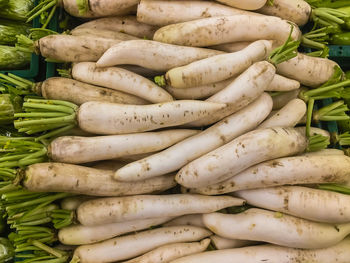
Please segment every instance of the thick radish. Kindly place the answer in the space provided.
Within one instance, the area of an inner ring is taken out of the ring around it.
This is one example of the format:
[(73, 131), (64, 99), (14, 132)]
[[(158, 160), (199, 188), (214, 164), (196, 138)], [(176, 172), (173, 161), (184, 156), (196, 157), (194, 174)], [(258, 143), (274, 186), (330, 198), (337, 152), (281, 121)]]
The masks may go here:
[(101, 136), (85, 138), (87, 137), (66, 136), (60, 137), (52, 141), (49, 146), (48, 153), (51, 159), (56, 162), (71, 163), (76, 164), (102, 160), (114, 159), (128, 155), (147, 153), (162, 150), (186, 138), (194, 135), (199, 132), (195, 130), (176, 129), (157, 132), (151, 132), (119, 135)]
[(261, 189), (245, 190), (236, 192), (234, 195), (246, 199), (247, 203), (257, 207), (289, 214), (297, 217), (319, 222), (339, 224), (350, 222), (350, 196), (343, 194), (330, 191), (309, 188), (296, 186), (283, 186), (281, 187), (267, 188)]
[(211, 263), (216, 262), (235, 263), (239, 262), (250, 263), (264, 262), (275, 263), (295, 263), (299, 262), (318, 263), (329, 263), (331, 258), (333, 262), (342, 263), (348, 263), (350, 255), (350, 238), (347, 238), (337, 244), (328, 248), (308, 250), (283, 247), (274, 245), (263, 245), (240, 248), (220, 250), (206, 252), (188, 256), (171, 262), (172, 263)]
[(82, 24), (74, 29), (88, 28), (105, 30), (109, 30), (117, 32), (121, 32), (141, 38), (152, 39), (155, 31), (159, 28), (154, 26), (153, 26), (142, 23), (137, 21), (135, 16), (125, 16), (123, 17), (118, 16), (114, 17), (111, 17), (96, 19)]
[(273, 110), (278, 110), (282, 108), (286, 105), (292, 100), (298, 98), (299, 92), (300, 94), (300, 89), (295, 89), (297, 90), (293, 90), (285, 92), (281, 92), (280, 94), (273, 96), (272, 95), (273, 103)]
[[(255, 41), (261, 39), (275, 40), (280, 44), (285, 42), (289, 36), (291, 25), (288, 21), (275, 17), (269, 16), (243, 15), (235, 15), (233, 16), (217, 17), (207, 18), (186, 22), (165, 26), (156, 31), (153, 39), (157, 41), (178, 45), (203, 47), (234, 42), (251, 41)], [(294, 29), (292, 35), (292, 40), (298, 40), (301, 36), (301, 32), (297, 26), (293, 25)]]
[(145, 158), (133, 163), (131, 163), (120, 169), (115, 173), (115, 179), (129, 181), (138, 180), (161, 175), (170, 171), (176, 171), (191, 161), (221, 146), (235, 138), (255, 128), (258, 124), (264, 120), (271, 110), (272, 106), (272, 102), (271, 98), (268, 94), (264, 93), (261, 97), (241, 110), (202, 132), (186, 139), (158, 153)]
[(185, 194), (176, 194), (172, 195), (143, 195), (115, 198), (104, 198), (88, 201), (80, 205), (77, 211), (77, 216), (80, 223), (87, 226), (133, 220), (169, 216), (178, 216), (197, 213), (209, 213), (209, 211), (217, 211), (224, 208), (232, 206), (238, 206), (243, 204), (244, 200), (227, 196), (210, 197), (206, 196)]
[(205, 226), (203, 222), (202, 214), (189, 214), (191, 215), (186, 215), (178, 217), (162, 225), (165, 226), (174, 226), (189, 225), (201, 227), (204, 227), (205, 229)]
[(195, 160), (183, 167), (176, 175), (176, 181), (187, 188), (202, 187), (221, 182), (235, 175), (253, 165), (264, 161), (286, 156), (294, 155), (303, 152), (306, 148), (308, 143), (306, 136), (292, 128), (283, 128), (278, 127), (272, 128), (255, 130), (247, 133)]
[(281, 76), (282, 75), (275, 74), (275, 75), (272, 81), (266, 91), (287, 91), (296, 90), (300, 88), (300, 84), (298, 81)]
[(285, 185), (306, 184), (337, 183), (349, 182), (350, 166), (350, 157), (343, 155), (328, 155), (324, 156), (312, 155), (301, 156), (282, 158), (269, 161), (253, 166), (227, 180), (217, 184), (202, 188), (194, 189), (194, 192), (211, 195), (222, 194), (242, 190)]
[(92, 35), (98, 37), (115, 39), (123, 41), (130, 40), (135, 40), (140, 38), (130, 35), (121, 32), (117, 32), (112, 30), (102, 29), (90, 28), (86, 28), (82, 27), (84, 28), (79, 28), (73, 29), (70, 33), (75, 36), (81, 36)]
[(178, 226), (174, 227), (164, 227), (141, 232), (135, 234), (118, 237), (91, 245), (87, 245), (79, 246), (74, 252), (73, 258), (71, 262), (90, 263), (101, 263), (114, 262), (133, 258), (157, 248), (163, 245), (184, 242), (192, 242), (201, 240), (209, 236), (211, 232), (205, 229), (191, 226)]
[(217, 235), (213, 235), (210, 237), (211, 241), (217, 250), (232, 248), (237, 248), (249, 246), (250, 246), (257, 243), (253, 241), (244, 240), (232, 239), (230, 239), (224, 238), (220, 236)]
[(124, 41), (112, 47), (106, 51), (96, 64), (99, 67), (105, 67), (126, 64), (137, 65), (142, 67), (160, 71), (166, 71), (176, 67), (179, 67), (201, 59), (224, 53), (220, 51), (201, 48), (179, 46), (148, 40), (134, 40), (130, 41)]
[(62, 200), (60, 204), (61, 208), (64, 209), (73, 211), (77, 209), (81, 203), (86, 202), (84, 201), (90, 200), (96, 197), (80, 195), (76, 196), (68, 197)]
[(168, 175), (160, 176), (154, 179), (131, 183), (118, 182), (112, 179), (113, 171), (101, 170), (77, 165), (58, 163), (39, 163), (28, 166), (25, 175), (24, 185), (29, 191), (44, 192), (65, 192), (77, 194), (82, 194), (94, 196), (119, 196), (152, 193), (166, 190), (175, 186), (174, 177), (173, 175)]
[(262, 7), (266, 4), (267, 0), (247, 0), (243, 1), (239, 0), (219, 0), (217, 1), (225, 4), (227, 4), (226, 5), (234, 7), (245, 10), (256, 10)]
[(147, 24), (159, 26), (164, 26), (204, 18), (220, 16), (241, 15), (245, 14), (248, 15), (254, 15), (255, 13), (242, 10), (212, 2), (206, 1), (191, 0), (187, 1), (171, 0), (141, 0), (141, 1), (137, 9), (137, 20)]
[(147, 229), (151, 227), (159, 225), (170, 220), (170, 217), (161, 217), (159, 218), (143, 219), (118, 223), (106, 224), (102, 225), (86, 226), (78, 224), (79, 225), (73, 225), (60, 229), (58, 233), (58, 237), (60, 242), (64, 244), (71, 245), (82, 245), (94, 243), (105, 240), (122, 235), (128, 233), (135, 232), (141, 230)]
[(258, 126), (258, 128), (282, 127), (293, 127), (297, 124), (298, 124), (305, 114), (307, 110), (307, 109), (306, 105), (304, 101), (300, 99), (296, 99), (292, 100), (276, 113), (270, 117)]
[(240, 42), (236, 42), (224, 44), (217, 45), (211, 46), (209, 47), (212, 49), (218, 50), (230, 53), (239, 51), (245, 48), (251, 44), (253, 42), (251, 41), (244, 41)]
[(81, 105), (78, 112), (78, 116), (79, 127), (85, 131), (97, 134), (120, 134), (133, 133), (147, 131), (184, 124), (201, 118), (209, 116), (215, 112), (227, 106), (224, 104), (191, 100), (178, 100), (178, 101), (147, 105), (131, 105), (96, 102), (88, 102)]
[(139, 257), (123, 262), (126, 263), (167, 263), (173, 260), (186, 256), (199, 253), (205, 251), (210, 243), (210, 239), (205, 239), (199, 242), (187, 243), (178, 243), (166, 245), (157, 248)]
[(37, 93), (47, 99), (66, 100), (74, 103), (81, 106), (84, 102), (93, 101), (104, 101), (114, 103), (129, 104), (142, 105), (149, 104), (149, 102), (136, 96), (115, 90), (108, 89), (92, 85), (86, 83), (71, 79), (67, 78), (53, 77), (39, 83), (36, 87)]
[(172, 96), (166, 91), (151, 81), (145, 78), (130, 71), (120, 68), (114, 67), (98, 68), (95, 63), (91, 62), (81, 62), (73, 65), (72, 70), (72, 77), (77, 80), (111, 89), (120, 91), (134, 95), (154, 103), (159, 103), (173, 100)]
[(237, 76), (240, 74), (255, 62), (263, 60), (268, 56), (272, 48), (271, 41), (260, 40), (253, 43), (246, 48), (240, 51), (232, 53), (213, 56), (208, 58), (193, 62), (185, 66), (174, 68), (168, 71), (165, 76), (166, 83), (173, 88), (186, 88), (198, 86), (206, 84), (214, 83)]

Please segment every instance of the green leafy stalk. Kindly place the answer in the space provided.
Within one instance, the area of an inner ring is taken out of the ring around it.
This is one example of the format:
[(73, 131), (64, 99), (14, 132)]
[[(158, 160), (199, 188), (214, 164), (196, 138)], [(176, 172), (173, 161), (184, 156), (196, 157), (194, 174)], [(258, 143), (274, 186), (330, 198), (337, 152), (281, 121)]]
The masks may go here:
[(335, 9), (330, 8), (326, 8), (320, 7), (322, 8), (316, 8), (312, 10), (311, 19), (312, 20), (314, 21), (316, 25), (325, 26), (335, 26), (340, 25), (345, 23), (344, 19), (349, 17), (350, 16), (346, 13)]
[(316, 122), (323, 121), (334, 121), (349, 120), (350, 118), (346, 113), (346, 112), (350, 110), (348, 109), (347, 105), (344, 105), (344, 101), (337, 101), (322, 108), (314, 112), (313, 116), (313, 120)]
[(9, 21), (9, 20), (0, 19), (0, 44), (3, 45), (9, 45), (14, 46), (17, 40), (16, 35), (22, 34), (24, 35), (28, 35), (29, 33), (30, 26), (24, 23), (18, 22)]
[(331, 191), (340, 193), (349, 195), (350, 193), (350, 189), (349, 187), (337, 184), (320, 184), (322, 185), (318, 185), (318, 187), (319, 189)]
[(76, 0), (76, 2), (79, 12), (80, 15), (85, 15), (89, 10), (89, 0)]
[(330, 143), (330, 139), (328, 137), (318, 134), (309, 137), (309, 143), (307, 148), (306, 151), (309, 152), (318, 151), (327, 148), (327, 147)]
[[(39, 16), (48, 10), (52, 8), (56, 8), (59, 2), (58, 0), (45, 0), (40, 3), (27, 14), (27, 19), (26, 21), (27, 23), (31, 21), (35, 18)], [(52, 17), (53, 16), (49, 16), (44, 24), (46, 24), (47, 25)], [(46, 27), (45, 25), (44, 29)], [(51, 11), (50, 14), (52, 11), (51, 9)]]
[(34, 6), (34, 0), (8, 0), (8, 3), (1, 8), (0, 9), (0, 17), (12, 20), (21, 21), (25, 21), (27, 17), (27, 15)]
[(29, 65), (29, 64), (31, 60), (31, 52), (20, 50), (19, 50), (15, 47), (0, 45), (0, 70), (20, 69), (24, 68)]

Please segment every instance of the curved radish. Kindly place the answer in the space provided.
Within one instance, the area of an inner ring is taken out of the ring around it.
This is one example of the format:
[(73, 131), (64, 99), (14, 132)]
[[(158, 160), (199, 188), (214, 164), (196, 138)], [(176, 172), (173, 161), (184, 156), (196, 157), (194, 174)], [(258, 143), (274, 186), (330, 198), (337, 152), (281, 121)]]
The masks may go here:
[(198, 192), (202, 194), (207, 194), (211, 195), (222, 194), (242, 190), (268, 187), (284, 185), (307, 184), (336, 183), (343, 183), (349, 181), (350, 165), (350, 157), (343, 155), (330, 155), (324, 156), (308, 155), (306, 156), (301, 156), (282, 158), (269, 161), (253, 166), (227, 180), (220, 183), (203, 188), (194, 189), (194, 192)]
[(74, 196), (65, 198), (61, 201), (60, 206), (63, 209), (74, 211), (75, 210), (79, 207), (80, 204), (88, 200), (95, 198), (95, 197), (80, 195), (82, 196)]
[(271, 50), (271, 41), (260, 40), (253, 43), (246, 48), (238, 52), (213, 56), (208, 58), (193, 62), (185, 66), (174, 68), (168, 71), (165, 76), (166, 81), (168, 85), (174, 88), (184, 88), (193, 87), (206, 84), (215, 83), (230, 78), (238, 76), (240, 74), (255, 62), (263, 60), (266, 58)]
[(239, 0), (218, 0), (218, 2), (224, 3), (224, 4), (241, 9), (248, 10), (256, 10), (262, 7), (266, 4), (267, 0), (247, 0), (243, 1)]
[(131, 64), (159, 71), (166, 71), (176, 67), (182, 66), (201, 59), (224, 53), (220, 51), (201, 48), (179, 46), (148, 40), (131, 40), (122, 42), (112, 47), (106, 51), (96, 64), (99, 67), (105, 67), (126, 64)]
[(297, 217), (319, 222), (330, 223), (335, 223), (337, 224), (350, 222), (350, 196), (330, 191), (314, 189), (305, 187), (293, 186), (286, 186), (280, 187), (237, 191), (234, 195), (247, 200), (248, 204), (258, 207), (274, 211), (277, 211), (292, 215)]
[(175, 178), (178, 183), (189, 188), (202, 187), (221, 182), (235, 175), (253, 165), (264, 161), (274, 159), (280, 157), (294, 155), (303, 152), (307, 146), (307, 137), (292, 128), (285, 128), (275, 127), (277, 128), (261, 129), (252, 131), (247, 133), (195, 160), (183, 167), (177, 174)]
[(218, 50), (230, 53), (239, 51), (245, 48), (251, 44), (252, 44), (252, 41), (244, 41), (240, 42), (236, 42), (224, 44), (222, 44), (211, 46), (209, 47), (212, 49)]
[(75, 36), (81, 36), (92, 35), (98, 37), (106, 38), (115, 39), (123, 41), (130, 40), (135, 40), (140, 38), (134, 36), (123, 33), (105, 29), (86, 28), (82, 27), (84, 28), (79, 28), (73, 29), (70, 33)]
[(319, 223), (267, 210), (252, 208), (242, 213), (236, 214), (226, 214), (214, 213), (203, 215), (203, 220), (206, 226), (216, 234), (226, 238), (240, 239), (262, 241), (287, 247), (309, 249), (326, 248), (335, 245), (343, 240), (350, 232), (350, 223), (337, 225), (333, 224)]
[(178, 216), (197, 213), (207, 213), (210, 211), (217, 211), (223, 208), (242, 205), (244, 200), (227, 196), (223, 196), (211, 197), (198, 195), (180, 194), (176, 194), (172, 195), (143, 195), (115, 198), (104, 198), (88, 201), (80, 205), (77, 211), (77, 216), (80, 223), (87, 226), (132, 220), (152, 218), (168, 216)]
[(156, 226), (168, 221), (172, 218), (169, 217), (161, 217), (159, 218), (143, 219), (125, 222), (108, 224), (91, 226), (77, 225), (73, 225), (60, 229), (58, 233), (58, 237), (60, 242), (64, 244), (71, 245), (81, 245), (94, 243), (105, 240), (128, 233), (134, 232)]
[(202, 215), (204, 214), (189, 214), (191, 215), (186, 215), (178, 217), (162, 225), (165, 226), (174, 226), (189, 225), (201, 227), (205, 228), (205, 224), (204, 226)]
[(272, 104), (270, 96), (265, 93), (258, 99), (236, 113), (198, 134), (188, 138), (158, 153), (145, 158), (133, 163), (127, 165), (116, 171), (115, 176), (115, 180), (130, 181), (139, 180), (164, 174), (170, 171), (176, 171), (191, 161), (221, 146), (242, 134), (253, 129), (262, 121), (263, 121), (271, 110)]
[(64, 192), (89, 195), (94, 196), (117, 196), (141, 194), (150, 193), (167, 190), (175, 186), (174, 177), (173, 175), (168, 175), (162, 176), (149, 180), (142, 181), (134, 183), (130, 183), (118, 182), (112, 179), (113, 171), (102, 170), (81, 166), (59, 163), (40, 163), (28, 166), (25, 175), (24, 185), (29, 191), (44, 192)]
[(282, 75), (275, 74), (275, 75), (272, 81), (269, 86), (265, 91), (287, 91), (296, 90), (300, 88), (300, 84), (298, 81), (281, 76)]
[(230, 239), (224, 238), (220, 236), (216, 235), (213, 235), (210, 237), (211, 241), (217, 250), (219, 250), (231, 248), (237, 248), (249, 246), (250, 246), (257, 243), (256, 242), (247, 240)]
[[(253, 41), (264, 39), (275, 40), (281, 44), (285, 42), (289, 36), (291, 24), (289, 22), (279, 18), (270, 16), (244, 15), (233, 15), (235, 16), (216, 17), (200, 19), (166, 26), (161, 28), (155, 32), (153, 39), (160, 42), (188, 46), (195, 46), (202, 47), (228, 43), (234, 42)], [(296, 25), (293, 25), (294, 28), (292, 36), (293, 41), (301, 38), (301, 33), (299, 29)]]
[(273, 110), (278, 110), (282, 108), (289, 102), (294, 99), (298, 98), (299, 92), (300, 94), (300, 89), (295, 89), (297, 90), (286, 91), (288, 92), (282, 92), (279, 94), (275, 96), (272, 96), (273, 102)]
[(71, 163), (76, 164), (102, 160), (114, 159), (128, 155), (147, 153), (161, 150), (198, 133), (199, 131), (180, 129), (156, 132), (138, 133), (133, 134), (117, 135), (90, 137), (89, 138), (83, 137), (64, 136), (57, 138), (50, 143), (48, 150), (48, 154), (51, 159), (56, 162)]
[(161, 88), (151, 81), (145, 78), (130, 71), (120, 68), (114, 67), (100, 68), (96, 67), (96, 64), (92, 62), (84, 62), (82, 63), (78, 63), (73, 65), (72, 70), (72, 77), (77, 80), (83, 81), (87, 83), (104, 87), (128, 93), (142, 98), (151, 102), (156, 103), (164, 102), (173, 100), (172, 96), (167, 92)]
[(78, 112), (78, 116), (79, 127), (85, 131), (97, 134), (118, 134), (133, 133), (180, 125), (192, 121), (208, 116), (218, 110), (223, 109), (227, 105), (218, 103), (190, 100), (178, 100), (178, 101), (147, 105), (131, 105), (107, 103), (95, 102), (88, 102), (81, 105)]
[(176, 243), (197, 241), (207, 237), (212, 233), (206, 229), (190, 226), (180, 226), (178, 227), (164, 227), (141, 232), (135, 234), (118, 237), (91, 245), (87, 245), (79, 246), (74, 252), (73, 258), (71, 262), (91, 263), (104, 262), (114, 262), (135, 257), (145, 253), (163, 245)]

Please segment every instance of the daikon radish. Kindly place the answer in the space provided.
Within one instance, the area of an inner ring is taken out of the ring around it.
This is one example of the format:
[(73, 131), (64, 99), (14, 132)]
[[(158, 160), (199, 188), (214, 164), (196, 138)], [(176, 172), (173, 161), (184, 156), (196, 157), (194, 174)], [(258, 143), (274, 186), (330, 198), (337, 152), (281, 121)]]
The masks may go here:
[(256, 242), (252, 241), (245, 240), (231, 239), (224, 238), (217, 235), (213, 235), (210, 237), (211, 241), (215, 247), (215, 248), (219, 250), (231, 248), (237, 248), (249, 246), (256, 244)]
[(84, 28), (77, 28), (70, 31), (71, 35), (77, 36), (81, 36), (92, 35), (98, 37), (115, 39), (123, 41), (130, 40), (135, 40), (140, 38), (130, 35), (120, 32), (106, 29), (86, 28), (82, 27)]
[(103, 170), (116, 170), (122, 167), (128, 163), (129, 162), (124, 162), (117, 159), (118, 160), (110, 160), (102, 161), (98, 162), (91, 167), (93, 168)]
[(300, 94), (300, 89), (295, 89), (297, 90), (293, 90), (285, 92), (281, 92), (280, 94), (273, 96), (272, 95), (273, 103), (273, 110), (278, 110), (285, 106), (287, 103), (294, 99), (298, 98), (299, 92)]
[(70, 210), (74, 211), (75, 210), (79, 207), (79, 205), (85, 201), (90, 200), (94, 198), (96, 198), (91, 196), (77, 195), (79, 196), (74, 196), (65, 198), (61, 201), (60, 205), (62, 209)]
[(292, 79), (289, 79), (280, 75), (276, 74), (275, 75), (272, 81), (269, 86), (265, 91), (287, 91), (296, 90), (300, 88), (300, 84), (299, 82)]
[(248, 10), (256, 10), (262, 7), (266, 4), (267, 0), (247, 0), (243, 1), (237, 0), (217, 0), (217, 1), (225, 4), (231, 6), (241, 9)]
[(253, 42), (249, 41), (244, 41), (240, 42), (236, 42), (224, 44), (222, 44), (211, 46), (209, 47), (212, 49), (218, 50), (230, 53), (239, 51), (245, 48), (251, 44)]
[(203, 222), (202, 214), (189, 214), (191, 215), (186, 215), (178, 217), (162, 225), (165, 226), (174, 226), (189, 225), (201, 227), (204, 227), (205, 229), (205, 226)]

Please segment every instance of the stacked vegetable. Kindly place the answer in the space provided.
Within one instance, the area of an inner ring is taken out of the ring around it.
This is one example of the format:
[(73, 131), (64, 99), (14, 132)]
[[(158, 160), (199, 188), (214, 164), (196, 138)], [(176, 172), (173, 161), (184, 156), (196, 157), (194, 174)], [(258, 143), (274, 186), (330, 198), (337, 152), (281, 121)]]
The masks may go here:
[[(18, 130), (0, 138), (2, 152), (0, 165), (2, 205), (10, 231), (9, 238), (17, 258), (25, 258), (24, 262), (192, 262), (292, 262), (329, 262), (329, 258), (337, 262), (349, 262), (350, 240), (346, 237), (350, 232), (349, 191), (350, 158), (338, 149), (324, 149), (330, 144), (331, 136), (327, 131), (310, 126), (320, 121), (349, 120), (344, 102), (338, 101), (318, 110), (314, 109), (315, 101), (335, 97), (345, 97), (350, 85), (339, 66), (333, 61), (296, 52), (302, 37), (298, 25), (340, 15), (328, 9), (313, 9), (303, 1), (228, 1), (186, 1), (142, 0), (137, 7), (137, 16), (116, 16), (134, 9), (138, 1), (96, 1), (48, 1), (41, 2), (31, 13), (32, 17), (63, 4), (68, 13), (81, 17), (111, 16), (89, 21), (72, 30), (70, 34), (55, 34), (33, 41), (21, 37), (20, 50), (35, 52), (51, 60), (74, 63), (69, 70), (59, 70), (62, 76), (35, 83), (12, 74), (0, 75), (2, 87), (0, 114), (4, 129)], [(346, 145), (347, 133), (336, 137)]]

